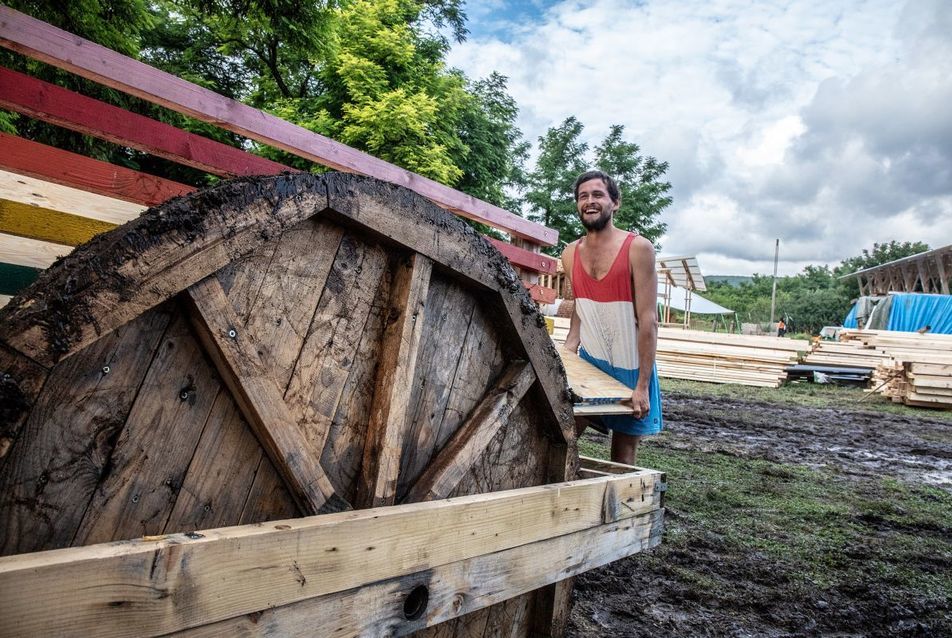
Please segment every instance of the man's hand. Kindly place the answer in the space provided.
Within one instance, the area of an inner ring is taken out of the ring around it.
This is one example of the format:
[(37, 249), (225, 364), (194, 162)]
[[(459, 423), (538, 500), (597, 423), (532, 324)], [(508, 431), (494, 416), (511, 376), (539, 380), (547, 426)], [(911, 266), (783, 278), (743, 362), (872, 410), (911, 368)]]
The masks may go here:
[(644, 418), (649, 414), (650, 408), (650, 401), (647, 387), (642, 387), (638, 386), (632, 391), (631, 398), (621, 403), (630, 403), (633, 409), (633, 415), (639, 419)]

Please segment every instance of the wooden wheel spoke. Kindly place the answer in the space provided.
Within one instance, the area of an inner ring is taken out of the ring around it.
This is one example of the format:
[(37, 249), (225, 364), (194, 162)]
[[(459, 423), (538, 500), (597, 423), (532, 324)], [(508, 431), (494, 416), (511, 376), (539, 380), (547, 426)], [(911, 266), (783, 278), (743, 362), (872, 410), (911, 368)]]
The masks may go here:
[(409, 502), (447, 498), (452, 491), (482, 453), (519, 403), (536, 379), (535, 373), (528, 361), (520, 360), (512, 363), (501, 376), (498, 382), (479, 402), (469, 417), (450, 439), (410, 490), (404, 500)]
[(267, 372), (248, 336), (239, 334), (237, 318), (218, 280), (214, 277), (209, 277), (187, 289), (191, 319), (200, 339), (239, 407), (275, 466), (281, 474), (302, 510), (308, 514), (313, 514), (350, 509), (350, 505), (335, 492), (320, 463), (321, 450), (312, 450), (300, 426), (291, 414), (275, 382)]
[(389, 322), (384, 333), (370, 417), (370, 422), (364, 447), (357, 504), (361, 508), (392, 505), (395, 499), (401, 452), (408, 425), (407, 408), (414, 376), (419, 344), (424, 324), (424, 310), (432, 269), (432, 261), (423, 255), (415, 254), (408, 261), (397, 266), (390, 296)]

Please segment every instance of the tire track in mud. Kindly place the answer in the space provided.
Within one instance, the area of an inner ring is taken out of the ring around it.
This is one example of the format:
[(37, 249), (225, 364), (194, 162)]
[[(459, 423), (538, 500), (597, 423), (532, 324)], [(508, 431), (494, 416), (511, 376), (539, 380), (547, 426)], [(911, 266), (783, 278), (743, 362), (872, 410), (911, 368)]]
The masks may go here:
[(703, 397), (669, 394), (665, 398), (664, 415), (666, 432), (658, 442), (663, 447), (717, 452), (836, 471), (847, 476), (864, 477), (889, 476), (906, 481), (952, 488), (952, 423), (927, 417), (909, 417), (879, 412), (857, 410), (850, 405), (840, 409), (754, 402), (721, 397)]

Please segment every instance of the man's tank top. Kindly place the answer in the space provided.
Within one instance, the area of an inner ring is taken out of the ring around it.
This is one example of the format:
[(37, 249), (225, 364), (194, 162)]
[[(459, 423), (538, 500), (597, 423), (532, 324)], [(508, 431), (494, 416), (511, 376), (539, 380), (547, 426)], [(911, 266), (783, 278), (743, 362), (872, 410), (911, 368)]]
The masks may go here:
[(638, 370), (637, 328), (632, 287), (632, 277), (628, 255), (630, 245), (636, 234), (629, 233), (606, 275), (597, 281), (583, 269), (580, 252), (584, 247), (584, 238), (576, 248), (572, 276), (572, 287), (576, 300), (575, 307), (581, 322), (580, 340), (582, 348), (592, 357), (607, 362), (613, 367), (628, 370)]

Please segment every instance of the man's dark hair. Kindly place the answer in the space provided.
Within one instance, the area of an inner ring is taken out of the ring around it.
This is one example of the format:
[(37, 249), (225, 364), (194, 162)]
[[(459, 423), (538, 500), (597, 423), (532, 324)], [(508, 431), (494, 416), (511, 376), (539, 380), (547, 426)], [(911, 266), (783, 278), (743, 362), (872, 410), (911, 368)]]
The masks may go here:
[(575, 199), (577, 202), (579, 187), (585, 182), (596, 179), (600, 179), (605, 183), (609, 197), (616, 204), (620, 203), (620, 191), (615, 181), (612, 177), (600, 170), (589, 170), (578, 176), (574, 184), (574, 189)]

